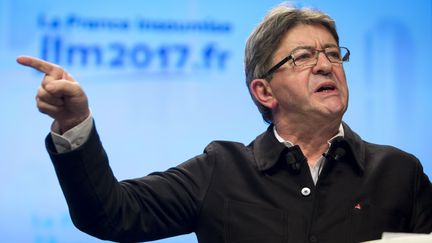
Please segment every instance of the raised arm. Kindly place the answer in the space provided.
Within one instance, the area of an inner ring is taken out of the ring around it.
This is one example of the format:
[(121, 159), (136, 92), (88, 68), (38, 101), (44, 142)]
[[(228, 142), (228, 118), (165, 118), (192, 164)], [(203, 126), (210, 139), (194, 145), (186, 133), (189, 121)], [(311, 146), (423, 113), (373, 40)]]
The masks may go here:
[[(72, 221), (76, 227), (82, 231), (101, 239), (125, 242), (148, 241), (192, 232), (212, 176), (214, 164), (213, 159), (209, 159), (207, 154), (200, 155), (179, 166), (166, 171), (135, 179), (119, 182), (115, 177), (109, 165), (108, 158), (97, 133), (96, 127), (92, 126), (88, 139), (76, 149), (60, 154), (56, 149), (52, 136), (48, 135), (46, 141), (46, 146), (68, 205)], [(82, 88), (62, 67), (36, 58), (22, 56), (17, 58), (17, 62), (24, 65), (45, 73), (36, 97), (38, 110), (55, 119), (54, 125), (64, 132), (79, 124), (89, 116), (88, 100)]]

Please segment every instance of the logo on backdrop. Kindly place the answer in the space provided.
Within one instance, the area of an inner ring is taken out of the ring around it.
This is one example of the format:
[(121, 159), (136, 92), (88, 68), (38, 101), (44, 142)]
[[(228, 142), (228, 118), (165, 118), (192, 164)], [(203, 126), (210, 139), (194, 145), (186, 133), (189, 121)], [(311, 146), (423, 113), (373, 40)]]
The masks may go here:
[(85, 17), (75, 14), (71, 14), (64, 16), (58, 16), (46, 14), (40, 14), (37, 18), (37, 26), (40, 31), (40, 54), (41, 58), (69, 68), (113, 70), (118, 71), (141, 71), (158, 74), (189, 74), (213, 72), (222, 72), (226, 69), (233, 52), (226, 46), (230, 44), (229, 38), (233, 28), (231, 23), (227, 21), (218, 21), (210, 19), (194, 20), (177, 20), (149, 19), (141, 17), (131, 18), (115, 18)]

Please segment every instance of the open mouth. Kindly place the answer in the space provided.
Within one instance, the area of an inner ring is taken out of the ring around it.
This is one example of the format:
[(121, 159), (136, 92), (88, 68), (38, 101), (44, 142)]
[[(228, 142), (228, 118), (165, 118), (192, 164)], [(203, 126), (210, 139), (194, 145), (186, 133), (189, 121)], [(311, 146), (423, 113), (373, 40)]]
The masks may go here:
[(315, 91), (316, 92), (330, 92), (336, 90), (336, 86), (333, 84), (332, 84), (326, 83), (328, 84), (323, 84), (318, 87)]

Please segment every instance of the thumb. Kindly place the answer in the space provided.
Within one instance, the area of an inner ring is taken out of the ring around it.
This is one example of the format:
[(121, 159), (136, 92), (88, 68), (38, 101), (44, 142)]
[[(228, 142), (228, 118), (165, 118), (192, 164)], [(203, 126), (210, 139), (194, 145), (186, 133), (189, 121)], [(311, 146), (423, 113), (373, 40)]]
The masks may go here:
[(51, 82), (45, 85), (45, 90), (56, 97), (60, 98), (61, 97), (76, 97), (84, 95), (83, 91), (77, 82), (71, 82), (64, 79), (55, 82)]

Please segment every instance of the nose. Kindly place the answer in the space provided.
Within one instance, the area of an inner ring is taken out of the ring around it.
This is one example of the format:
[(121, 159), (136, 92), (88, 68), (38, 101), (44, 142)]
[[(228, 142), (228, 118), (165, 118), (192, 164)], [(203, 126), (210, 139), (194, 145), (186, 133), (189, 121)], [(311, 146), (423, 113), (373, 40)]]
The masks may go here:
[(332, 64), (324, 52), (324, 51), (320, 50), (322, 51), (317, 51), (317, 62), (313, 67), (313, 73), (327, 75), (331, 72)]

